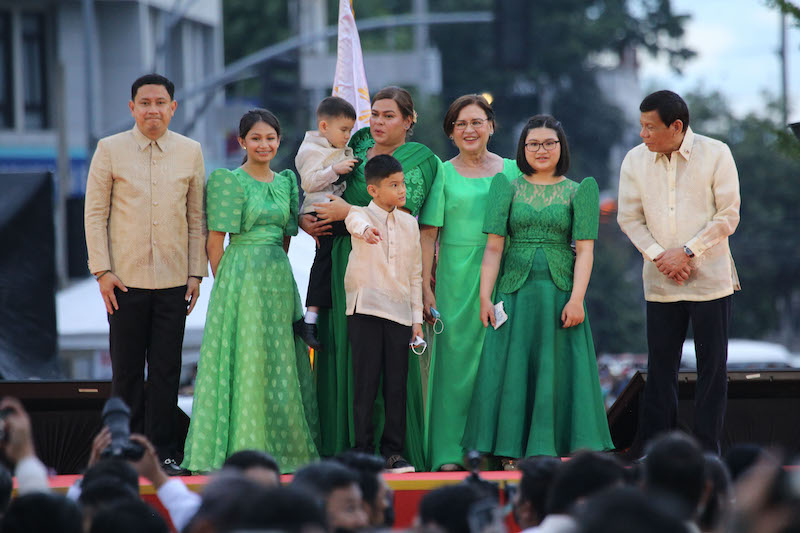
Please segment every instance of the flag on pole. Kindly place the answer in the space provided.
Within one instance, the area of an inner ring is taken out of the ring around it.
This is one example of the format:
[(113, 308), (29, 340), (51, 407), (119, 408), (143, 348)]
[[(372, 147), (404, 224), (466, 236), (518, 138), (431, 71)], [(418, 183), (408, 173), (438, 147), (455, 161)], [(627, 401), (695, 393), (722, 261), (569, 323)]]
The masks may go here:
[(340, 97), (351, 103), (356, 111), (357, 120), (353, 131), (369, 125), (371, 110), (369, 92), (364, 67), (360, 40), (355, 21), (352, 0), (340, 0), (339, 8), (337, 60), (332, 95)]

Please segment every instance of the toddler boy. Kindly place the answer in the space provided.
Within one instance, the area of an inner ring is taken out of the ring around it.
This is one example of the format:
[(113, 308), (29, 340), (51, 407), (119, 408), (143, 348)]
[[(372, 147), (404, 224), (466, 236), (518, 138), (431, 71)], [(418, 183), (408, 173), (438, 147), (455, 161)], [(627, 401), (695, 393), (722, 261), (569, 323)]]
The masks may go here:
[[(296, 156), (295, 163), (301, 179), (301, 186), (305, 194), (301, 214), (315, 214), (313, 204), (329, 202), (328, 195), (340, 196), (347, 185), (341, 181), (341, 176), (350, 172), (358, 160), (353, 157), (353, 151), (347, 144), (356, 120), (355, 108), (344, 99), (334, 96), (323, 99), (316, 111), (318, 130), (307, 132)], [(331, 235), (318, 236), (318, 247), (310, 274), (306, 301), (307, 311), (304, 321), (297, 323), (298, 333), (313, 349), (320, 349), (317, 333), (317, 318), (320, 307), (331, 307), (331, 250), (334, 235), (348, 235), (343, 221), (332, 222)]]
[(352, 207), (345, 221), (347, 229), (351, 234), (352, 246), (344, 281), (346, 295), (349, 339), (351, 343), (354, 386), (353, 412), (356, 450), (371, 453), (374, 449), (372, 415), (379, 384), (382, 377), (385, 409), (385, 424), (379, 450), (386, 460), (386, 469), (395, 472), (413, 472), (414, 468), (401, 455), (404, 446), (406, 426), (406, 391), (409, 359), (408, 348), (413, 339), (422, 338), (422, 273), (420, 235), (416, 218), (400, 209), (406, 203), (406, 189), (402, 166), (393, 156), (377, 155), (366, 163), (365, 172), (368, 193), (373, 199), (367, 207)]

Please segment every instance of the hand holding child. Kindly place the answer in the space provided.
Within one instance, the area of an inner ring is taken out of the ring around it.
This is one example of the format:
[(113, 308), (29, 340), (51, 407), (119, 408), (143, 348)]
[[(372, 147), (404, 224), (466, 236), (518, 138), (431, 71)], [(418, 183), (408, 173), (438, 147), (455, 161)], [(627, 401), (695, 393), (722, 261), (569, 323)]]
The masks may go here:
[(338, 175), (342, 175), (351, 172), (356, 164), (358, 163), (358, 159), (353, 158), (342, 161), (332, 166), (334, 172)]
[(370, 226), (363, 232), (363, 237), (366, 243), (371, 244), (377, 244), (382, 240), (380, 232), (376, 227)]

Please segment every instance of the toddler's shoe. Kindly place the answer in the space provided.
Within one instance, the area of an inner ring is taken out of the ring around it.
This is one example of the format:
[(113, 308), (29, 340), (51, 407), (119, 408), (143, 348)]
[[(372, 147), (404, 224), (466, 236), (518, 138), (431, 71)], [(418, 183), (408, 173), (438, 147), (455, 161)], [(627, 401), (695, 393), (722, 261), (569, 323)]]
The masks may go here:
[(307, 323), (302, 319), (301, 319), (293, 323), (293, 328), (295, 335), (299, 336), (309, 347), (315, 350), (319, 350), (322, 346), (317, 336), (318, 332), (317, 325)]

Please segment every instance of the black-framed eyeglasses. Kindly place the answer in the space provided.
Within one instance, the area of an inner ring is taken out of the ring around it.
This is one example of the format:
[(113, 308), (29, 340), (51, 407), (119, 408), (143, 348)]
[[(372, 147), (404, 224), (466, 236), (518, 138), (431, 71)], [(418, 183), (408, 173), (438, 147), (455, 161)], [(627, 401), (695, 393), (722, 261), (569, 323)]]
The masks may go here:
[(465, 130), (469, 124), (475, 129), (479, 129), (483, 127), (488, 121), (487, 119), (473, 119), (469, 121), (463, 120), (456, 121), (452, 123), (456, 130)]
[(525, 144), (525, 147), (528, 152), (538, 152), (541, 146), (547, 151), (553, 151), (559, 142), (558, 140), (547, 140), (541, 143), (532, 141)]

